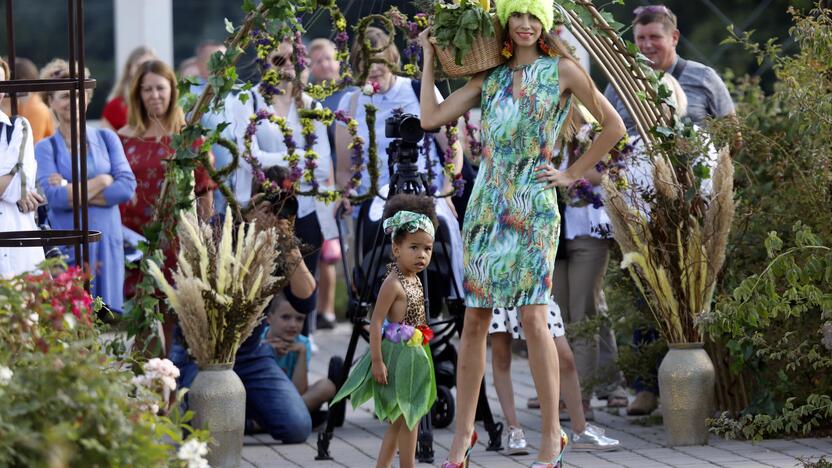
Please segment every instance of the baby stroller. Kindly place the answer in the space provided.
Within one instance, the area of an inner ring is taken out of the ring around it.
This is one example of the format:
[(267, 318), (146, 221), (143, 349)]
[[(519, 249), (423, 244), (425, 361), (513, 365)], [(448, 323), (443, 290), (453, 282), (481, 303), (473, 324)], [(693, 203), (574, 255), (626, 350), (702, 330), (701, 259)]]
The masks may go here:
[[(452, 263), (451, 232), (441, 216), (435, 243), (433, 258), (426, 271), (422, 273), (422, 284), (425, 289), (426, 313), (435, 337), (429, 342), (433, 359), (437, 390), (437, 398), (429, 417), (421, 420), (417, 450), (417, 461), (432, 463), (434, 458), (432, 427), (445, 428), (454, 420), (455, 402), (451, 391), (455, 385), (457, 353), (451, 341), (455, 333), (461, 332), (465, 310), (461, 282), (455, 279)], [(374, 302), (385, 276), (385, 266), (391, 258), (391, 239), (382, 232), (380, 215), (374, 216), (370, 212), (372, 204), (368, 202), (361, 206), (354, 228), (354, 251), (349, 255), (347, 243), (348, 225), (339, 209), (338, 215), (344, 273), (349, 300), (347, 316), (353, 325), (353, 330), (346, 354), (341, 377), (337, 383), (339, 387), (345, 380), (354, 361), (359, 337), (369, 342), (369, 334), (366, 329)], [(502, 424), (494, 422), (482, 385), (477, 418), (483, 420), (490, 436), (489, 450), (500, 450), (501, 444)], [(336, 421), (329, 419), (326, 427), (318, 436), (318, 460), (332, 459), (328, 449)]]

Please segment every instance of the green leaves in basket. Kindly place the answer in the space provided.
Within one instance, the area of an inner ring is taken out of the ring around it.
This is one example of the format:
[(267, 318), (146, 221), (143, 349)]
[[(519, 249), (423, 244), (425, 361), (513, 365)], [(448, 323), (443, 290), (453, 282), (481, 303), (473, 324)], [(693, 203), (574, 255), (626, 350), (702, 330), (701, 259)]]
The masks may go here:
[(347, 379), (337, 393), (332, 402), (333, 404), (351, 394), (363, 384), (367, 379), (372, 380), (372, 376), (370, 374), (371, 359), (369, 350), (358, 362), (353, 368)]
[(398, 358), (395, 381), (398, 405), (404, 417), (407, 426), (411, 431), (419, 422), (420, 418), (428, 412), (430, 396), (424, 387), (424, 382), (430, 379), (431, 366), (429, 357), (426, 355), (423, 347), (417, 347), (403, 346)]
[(441, 2), (436, 2), (433, 21), (433, 35), (436, 39), (437, 45), (452, 52), (458, 65), (462, 65), (463, 57), (469, 53), (476, 38), (480, 36), (493, 37), (495, 32), (490, 14), (475, 2), (462, 1), (458, 4), (453, 5)]

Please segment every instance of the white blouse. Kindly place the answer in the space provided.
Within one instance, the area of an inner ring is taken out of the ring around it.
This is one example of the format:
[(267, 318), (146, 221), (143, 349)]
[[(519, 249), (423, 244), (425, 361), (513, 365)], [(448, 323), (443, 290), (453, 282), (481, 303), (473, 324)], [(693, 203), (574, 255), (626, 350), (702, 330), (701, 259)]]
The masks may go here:
[[(263, 169), (275, 166), (289, 167), (286, 158), (288, 154), (283, 135), (278, 126), (265, 120), (261, 120), (252, 139), (251, 148), (253, 157), (259, 161)], [(229, 121), (241, 156), (244, 149), (243, 139), (251, 117), (258, 110), (274, 111), (273, 106), (267, 102), (263, 96), (257, 94), (256, 103), (252, 100), (252, 93), (245, 93), (249, 97), (244, 104), (237, 96), (229, 96), (226, 101), (226, 115)], [(316, 139), (313, 148), (318, 157), (314, 176), (321, 190), (331, 189), (330, 179), (332, 175), (331, 151), (326, 127), (317, 119), (314, 123)], [(313, 197), (303, 196), (298, 198), (298, 218), (303, 217), (315, 212), (318, 217), (325, 239), (330, 239), (338, 236), (333, 213), (331, 208)], [(251, 165), (241, 157), (235, 174), (233, 191), (236, 199), (241, 206), (246, 206), (250, 200), (253, 181), (253, 171)], [(300, 116), (293, 99), (286, 117), (287, 125), (293, 129), (293, 138), (296, 144), (295, 154), (300, 157), (299, 165), (302, 169), (305, 163), (303, 146), (305, 139), (301, 132)], [(312, 109), (320, 109), (322, 105), (304, 93), (302, 97), (304, 107)], [(312, 183), (301, 182), (301, 190), (306, 191), (312, 189)]]
[[(4, 124), (0, 136), (0, 174), (5, 175), (9, 174), (18, 162), (21, 146), (25, 147), (22, 169), (16, 173), (3, 193), (0, 193), (0, 232), (37, 230), (35, 219), (35, 212), (21, 213), (16, 203), (27, 192), (35, 191), (37, 165), (35, 160), (31, 127), (26, 119), (20, 116), (16, 119), (10, 141), (6, 144), (7, 134), (12, 123), (6, 114), (0, 111), (0, 123)], [(9, 278), (24, 272), (35, 270), (37, 265), (44, 260), (43, 247), (0, 247), (0, 276)], [(25, 175), (25, 187), (21, 187), (21, 175)], [(26, 130), (26, 137), (24, 141), (24, 126)]]

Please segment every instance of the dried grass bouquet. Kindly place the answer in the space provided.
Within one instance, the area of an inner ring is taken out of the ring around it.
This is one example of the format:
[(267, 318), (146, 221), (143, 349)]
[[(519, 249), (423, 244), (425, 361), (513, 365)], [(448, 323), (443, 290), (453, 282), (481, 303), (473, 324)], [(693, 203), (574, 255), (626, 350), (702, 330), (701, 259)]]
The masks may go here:
[(168, 282), (157, 264), (149, 262), (148, 271), (157, 282), (179, 319), (179, 323), (191, 354), (200, 366), (233, 362), (238, 348), (262, 319), (262, 313), (276, 292), (286, 284), (288, 275), (282, 274), (288, 268), (278, 268), (279, 277), (275, 268), (288, 253), (284, 247), (286, 236), (281, 234), (279, 225), (264, 220), (265, 229), (255, 221), (239, 223), (235, 231), (232, 212), (228, 208), (221, 232), (216, 233), (211, 225), (199, 221), (194, 211), (184, 212), (176, 229), (180, 245), (176, 270), (172, 278), (175, 286)]
[(605, 205), (612, 224), (614, 237), (621, 249), (623, 257), (621, 266), (628, 269), (635, 283), (647, 301), (660, 331), (669, 343), (702, 342), (698, 319), (701, 314), (709, 311), (718, 274), (725, 260), (726, 246), (735, 208), (733, 194), (733, 166), (727, 147), (716, 153), (706, 134), (696, 131), (680, 131), (676, 128), (673, 136), (650, 148), (635, 161), (631, 161), (624, 183), (605, 176), (603, 184), (606, 195)]

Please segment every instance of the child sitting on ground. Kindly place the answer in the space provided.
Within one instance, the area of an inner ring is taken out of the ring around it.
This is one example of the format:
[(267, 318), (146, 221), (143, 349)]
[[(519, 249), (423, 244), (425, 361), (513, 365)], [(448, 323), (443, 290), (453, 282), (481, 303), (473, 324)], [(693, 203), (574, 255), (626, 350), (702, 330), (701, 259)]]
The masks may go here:
[(325, 413), (320, 413), (321, 406), (336, 394), (336, 385), (331, 379), (333, 375), (330, 371), (330, 377), (319, 380), (310, 386), (308, 380), (308, 367), (312, 354), (309, 338), (301, 334), (306, 315), (294, 309), (285, 297), (281, 293), (273, 299), (268, 317), (269, 327), (266, 333), (266, 340), (273, 347), (277, 364), (289, 377), (301, 395), (308, 409), (313, 416), (313, 427), (322, 422)]

